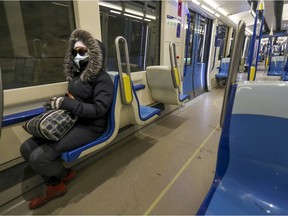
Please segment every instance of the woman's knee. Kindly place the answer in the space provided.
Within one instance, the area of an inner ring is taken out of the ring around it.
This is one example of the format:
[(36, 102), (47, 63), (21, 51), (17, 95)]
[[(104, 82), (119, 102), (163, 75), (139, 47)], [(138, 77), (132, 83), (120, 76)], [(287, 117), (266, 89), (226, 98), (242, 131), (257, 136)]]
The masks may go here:
[(23, 158), (27, 161), (29, 161), (30, 154), (38, 147), (40, 146), (32, 139), (34, 138), (31, 138), (27, 140), (20, 146), (20, 152)]
[(41, 145), (32, 151), (29, 157), (29, 161), (32, 163), (46, 164), (51, 162), (55, 160), (59, 155), (59, 153), (57, 152), (52, 148), (47, 145)]
[(59, 157), (60, 155), (58, 152), (48, 145), (41, 145), (32, 152), (29, 157), (29, 161), (32, 168), (39, 173), (45, 175), (50, 175), (50, 173), (58, 173), (61, 167), (58, 163), (61, 163), (57, 161), (59, 160), (60, 161)]

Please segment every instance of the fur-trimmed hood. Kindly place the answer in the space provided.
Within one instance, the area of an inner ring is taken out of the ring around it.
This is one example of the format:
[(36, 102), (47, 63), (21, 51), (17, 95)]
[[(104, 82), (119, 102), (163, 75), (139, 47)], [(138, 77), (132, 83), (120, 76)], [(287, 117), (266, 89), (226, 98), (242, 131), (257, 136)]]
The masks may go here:
[(73, 56), (71, 51), (75, 48), (74, 47), (75, 43), (80, 40), (84, 43), (88, 50), (89, 60), (88, 64), (85, 70), (81, 72), (81, 76), (80, 77), (82, 81), (91, 82), (95, 79), (98, 73), (104, 68), (105, 56), (105, 51), (104, 47), (102, 43), (96, 39), (94, 39), (92, 35), (88, 32), (80, 29), (75, 29), (71, 34), (69, 42), (69, 46), (64, 60), (64, 73), (67, 79), (67, 80), (71, 80), (76, 72), (77, 70), (75, 67), (73, 63)]

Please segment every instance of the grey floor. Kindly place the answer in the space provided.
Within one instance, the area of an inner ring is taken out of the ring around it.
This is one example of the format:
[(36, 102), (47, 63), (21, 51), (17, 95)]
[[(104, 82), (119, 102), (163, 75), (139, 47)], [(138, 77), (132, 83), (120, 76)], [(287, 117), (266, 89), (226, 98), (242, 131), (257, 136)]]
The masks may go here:
[(35, 192), (22, 196), (5, 206), (0, 214), (21, 215), (41, 214), (50, 215), (195, 215), (210, 187), (214, 176), (218, 145), (221, 132), (219, 124), (224, 88), (218, 88), (203, 94), (187, 103), (177, 111), (144, 128), (139, 132), (121, 142), (118, 147), (101, 157), (91, 158), (75, 167), (78, 172), (77, 177), (68, 186), (68, 191), (65, 196), (53, 200), (39, 209), (32, 211), (28, 209), (29, 199)]

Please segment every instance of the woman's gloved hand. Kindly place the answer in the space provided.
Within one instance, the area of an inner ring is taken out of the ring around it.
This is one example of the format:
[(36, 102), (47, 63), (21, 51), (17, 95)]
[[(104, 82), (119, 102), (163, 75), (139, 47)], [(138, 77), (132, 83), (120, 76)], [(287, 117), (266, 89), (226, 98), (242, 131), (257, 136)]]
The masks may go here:
[(46, 110), (55, 109), (59, 109), (61, 105), (61, 104), (64, 99), (63, 97), (53, 97), (53, 98), (46, 100), (44, 104), (42, 105), (44, 106)]

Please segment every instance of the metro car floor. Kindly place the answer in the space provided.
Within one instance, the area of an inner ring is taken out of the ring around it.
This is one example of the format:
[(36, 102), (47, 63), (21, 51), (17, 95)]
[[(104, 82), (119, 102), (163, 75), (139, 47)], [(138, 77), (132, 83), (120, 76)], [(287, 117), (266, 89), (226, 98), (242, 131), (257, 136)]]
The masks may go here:
[(52, 215), (141, 215), (166, 215), (170, 214), (177, 215), (195, 215), (211, 185), (214, 176), (218, 145), (221, 132), (219, 122), (224, 91), (223, 86), (203, 94), (193, 100), (188, 102), (177, 110), (140, 130), (135, 134), (127, 137), (96, 155), (84, 160), (73, 167), (77, 172), (77, 176), (68, 186), (68, 191), (64, 196), (51, 201), (41, 208), (31, 211), (28, 207), (29, 201), (35, 194), (43, 191), (44, 184), (1, 207), (1, 215), (39, 214)]

